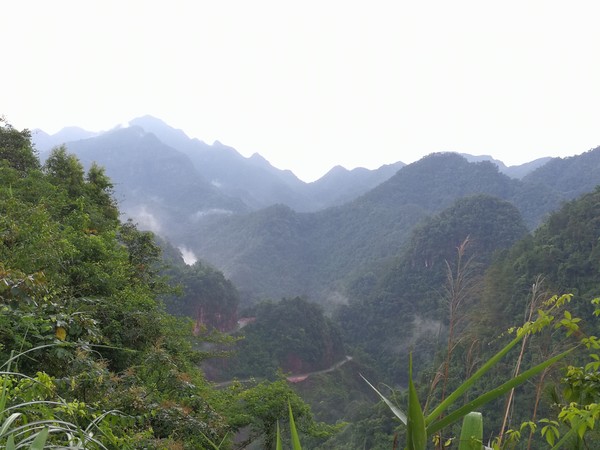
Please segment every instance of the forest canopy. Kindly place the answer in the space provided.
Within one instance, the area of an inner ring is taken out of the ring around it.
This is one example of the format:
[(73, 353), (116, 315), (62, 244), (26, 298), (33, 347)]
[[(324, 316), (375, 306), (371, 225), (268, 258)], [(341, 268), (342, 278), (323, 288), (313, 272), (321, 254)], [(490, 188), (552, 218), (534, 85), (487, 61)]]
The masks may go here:
[[(250, 441), (272, 435), (274, 420), (287, 420), (287, 402), (291, 402), (297, 412), (300, 428), (310, 433), (329, 433), (318, 427), (307, 405), (284, 383), (272, 387), (268, 384), (217, 390), (205, 379), (197, 364), (211, 353), (195, 351), (203, 336), (192, 337), (192, 320), (168, 315), (158, 297), (175, 292), (162, 275), (161, 248), (151, 233), (139, 230), (132, 222), (120, 223), (118, 207), (112, 195), (112, 183), (100, 166), (93, 164), (86, 172), (76, 157), (68, 153), (64, 147), (55, 148), (42, 166), (39, 161), (27, 130), (19, 131), (3, 121), (0, 127), (0, 326), (0, 359), (11, 375), (4, 375), (3, 405), (20, 413), (4, 424), (9, 431), (0, 436), (5, 443), (11, 429), (22, 426), (25, 433), (8, 438), (30, 440), (41, 432), (31, 424), (43, 423), (52, 430), (47, 442), (57, 445), (79, 442), (87, 448), (209, 448), (213, 445), (231, 446), (237, 429), (251, 430)], [(226, 280), (214, 270), (198, 266), (182, 275), (185, 285), (224, 286), (234, 306), (237, 298)], [(261, 418), (253, 399), (272, 390), (272, 403), (282, 406), (268, 418)], [(0, 419), (6, 419), (6, 411), (0, 411)]]

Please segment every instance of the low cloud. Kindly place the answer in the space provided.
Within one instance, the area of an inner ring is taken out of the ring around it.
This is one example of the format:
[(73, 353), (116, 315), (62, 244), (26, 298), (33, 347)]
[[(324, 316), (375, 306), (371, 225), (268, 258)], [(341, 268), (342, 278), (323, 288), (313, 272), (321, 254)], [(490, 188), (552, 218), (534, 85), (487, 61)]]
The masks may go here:
[(231, 212), (233, 211), (224, 209), (218, 208), (213, 208), (209, 209), (203, 210), (198, 211), (191, 215), (191, 219), (195, 221), (197, 221), (202, 218), (207, 216), (216, 215), (221, 215), (225, 214), (228, 215), (233, 213)]
[(192, 250), (182, 246), (178, 247), (178, 248), (181, 253), (182, 257), (184, 261), (187, 265), (193, 265), (198, 259)]
[(161, 225), (158, 219), (149, 211), (145, 205), (141, 205), (137, 210), (135, 210), (132, 214), (138, 225), (140, 229), (149, 230), (156, 234), (160, 234), (162, 229)]

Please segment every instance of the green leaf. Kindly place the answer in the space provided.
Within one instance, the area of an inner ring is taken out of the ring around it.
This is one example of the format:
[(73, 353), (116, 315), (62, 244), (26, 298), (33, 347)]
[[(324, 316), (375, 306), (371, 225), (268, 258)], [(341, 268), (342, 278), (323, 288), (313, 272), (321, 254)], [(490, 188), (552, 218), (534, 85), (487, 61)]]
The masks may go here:
[(283, 450), (281, 437), (280, 432), (279, 421), (277, 421), (276, 426), (276, 450)]
[(548, 367), (566, 356), (574, 350), (574, 347), (543, 362), (501, 385), (493, 390), (489, 391), (458, 409), (454, 411), (445, 417), (433, 423), (427, 427), (428, 436), (442, 429), (458, 420), (470, 412), (509, 392), (514, 387), (518, 386), (534, 376), (538, 374)]
[(510, 342), (490, 359), (468, 379), (451, 394), (437, 407), (429, 414), (425, 420), (426, 425), (429, 425), (447, 409), (454, 404), (456, 400), (460, 398), (465, 392), (473, 386), (475, 382), (491, 369), (499, 360), (519, 342), (520, 342), (527, 333), (519, 333), (516, 338)]
[(14, 436), (11, 434), (8, 438), (6, 444), (6, 450), (16, 450), (16, 446), (14, 440)]
[(289, 416), (290, 420), (290, 430), (292, 441), (292, 446), (294, 450), (302, 450), (297, 430), (295, 424), (291, 407), (291, 405), (288, 401)]
[(483, 421), (482, 414), (478, 412), (471, 412), (464, 417), (460, 435), (459, 450), (482, 450), (483, 446)]
[(553, 446), (551, 450), (559, 450), (563, 448), (566, 442), (573, 438), (573, 435), (576, 433), (577, 429), (573, 428), (567, 432), (556, 444), (557, 445), (553, 445), (555, 440), (553, 435), (551, 439), (552, 441), (551, 443), (549, 437), (550, 433), (546, 435), (547, 441)]
[(382, 394), (361, 374), (359, 374), (363, 379), (379, 396), (386, 404), (390, 409), (402, 422), (405, 426), (407, 423), (407, 417), (405, 413), (396, 406), (388, 399)]
[(408, 406), (407, 429), (407, 450), (425, 450), (427, 442), (427, 432), (423, 413), (413, 381), (412, 374), (412, 353), (409, 356), (409, 393)]
[(17, 418), (21, 416), (21, 413), (13, 413), (3, 422), (1, 427), (0, 430), (0, 437), (5, 435), (8, 434), (7, 432), (12, 424)]
[(33, 441), (30, 447), (30, 450), (43, 450), (48, 436), (49, 430), (48, 428), (44, 428), (38, 433), (36, 437)]

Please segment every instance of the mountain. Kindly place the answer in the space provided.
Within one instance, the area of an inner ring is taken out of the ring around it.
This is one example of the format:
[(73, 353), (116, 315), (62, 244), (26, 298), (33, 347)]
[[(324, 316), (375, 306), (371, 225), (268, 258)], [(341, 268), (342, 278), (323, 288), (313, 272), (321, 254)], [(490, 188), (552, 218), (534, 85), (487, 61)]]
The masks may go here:
[[(351, 202), (312, 213), (297, 213), (288, 207), (281, 205), (239, 216), (216, 217), (199, 225), (195, 232), (186, 237), (185, 245), (222, 270), (241, 289), (243, 301), (260, 298), (278, 298), (291, 295), (306, 295), (325, 303), (346, 302), (346, 286), (355, 278), (399, 254), (412, 230), (421, 220), (450, 206), (458, 199), (477, 194), (486, 194), (512, 203), (519, 211), (528, 228), (533, 230), (573, 192), (560, 191), (534, 178), (536, 171), (521, 181), (499, 172), (497, 165), (487, 161), (471, 163), (456, 153), (431, 154), (415, 163), (405, 166), (389, 179)], [(591, 174), (584, 184), (600, 184), (600, 169), (596, 175)], [(596, 154), (585, 154), (581, 156), (590, 168), (595, 164), (590, 159)], [(338, 172), (343, 173), (343, 169), (336, 169), (331, 176)]]
[(114, 185), (116, 197), (125, 216), (133, 217), (142, 227), (164, 235), (175, 237), (187, 231), (190, 225), (205, 215), (238, 213), (249, 210), (239, 199), (226, 196), (218, 189), (202, 178), (186, 155), (164, 144), (153, 135), (138, 127), (129, 127), (111, 131), (92, 138), (66, 143), (68, 151), (75, 154), (86, 168), (94, 162), (104, 166)]
[[(490, 297), (486, 298), (485, 308), (493, 312), (492, 316), (502, 317), (505, 323), (514, 322), (516, 318), (521, 317), (531, 293), (531, 286), (542, 279), (542, 287), (553, 293), (573, 293), (582, 300), (590, 300), (598, 296), (600, 285), (598, 278), (600, 267), (600, 249), (597, 244), (600, 233), (600, 185), (594, 190), (564, 204), (550, 215), (541, 227), (537, 229), (529, 239), (525, 239), (496, 261), (487, 275), (487, 281), (490, 286), (490, 291), (505, 299), (501, 304)], [(569, 307), (574, 310), (589, 314), (591, 306), (586, 301), (581, 301)]]
[(543, 166), (547, 163), (553, 158), (549, 157), (542, 157), (526, 163), (519, 165), (515, 165), (507, 167), (504, 169), (500, 169), (502, 172), (513, 178), (522, 179), (528, 174), (539, 168)]
[(159, 119), (149, 115), (129, 121), (131, 126), (139, 126), (155, 135), (166, 144), (185, 153), (190, 158), (201, 175), (228, 195), (238, 197), (253, 209), (259, 209), (278, 204), (284, 204), (299, 212), (310, 212), (336, 205), (353, 199), (389, 178), (405, 164), (400, 162), (390, 165), (385, 165), (374, 171), (360, 168), (349, 171), (339, 166), (334, 168), (322, 178), (308, 185), (299, 179), (290, 170), (281, 170), (273, 166), (257, 152), (246, 158), (233, 148), (216, 141), (211, 145), (197, 139), (191, 139), (181, 130), (174, 129)]
[(470, 162), (474, 162), (489, 161), (495, 164), (501, 172), (512, 178), (521, 179), (529, 173), (542, 166), (553, 158), (547, 157), (540, 158), (520, 165), (506, 166), (502, 161), (495, 159), (489, 155), (472, 155), (464, 153), (460, 153), (460, 155), (466, 158)]
[[(447, 295), (448, 269), (452, 269), (454, 279), (464, 283), (460, 289), (467, 293), (466, 283), (482, 276), (496, 251), (509, 248), (528, 233), (517, 207), (508, 202), (488, 195), (476, 195), (459, 199), (448, 208), (437, 214), (428, 218), (413, 230), (405, 248), (386, 268), (375, 273), (365, 273), (354, 281), (352, 287), (348, 291), (351, 297), (349, 304), (339, 309), (338, 316), (345, 341), (362, 349), (379, 362), (394, 360), (406, 361), (408, 348), (425, 348), (437, 339), (444, 329), (447, 312)], [(407, 374), (397, 367), (384, 365), (380, 368), (386, 371), (390, 381), (399, 374), (403, 377)], [(418, 351), (420, 361), (426, 360), (431, 351)], [(459, 258), (459, 248), (463, 252)]]
[(32, 130), (32, 139), (38, 152), (42, 158), (54, 147), (62, 144), (66, 142), (76, 141), (93, 137), (99, 134), (94, 132), (88, 131), (78, 127), (65, 127), (55, 134), (51, 135), (39, 129)]
[(356, 168), (352, 170), (348, 170), (341, 166), (337, 166), (332, 169), (320, 179), (309, 184), (308, 186), (311, 197), (321, 205), (320, 209), (327, 206), (334, 206), (343, 204), (355, 198), (380, 184), (393, 176), (399, 170), (406, 165), (401, 162), (397, 162), (392, 164), (382, 166), (375, 170), (370, 170), (363, 168)]
[[(257, 153), (247, 158), (234, 149), (217, 141), (210, 145), (195, 139), (151, 116), (131, 120), (130, 126), (68, 143), (69, 150), (75, 152), (88, 167), (94, 160), (107, 167), (123, 211), (145, 228), (158, 232), (175, 243), (191, 249), (195, 255), (222, 269), (239, 287), (245, 300), (265, 297), (276, 298), (292, 295), (306, 295), (330, 301), (345, 301), (344, 286), (367, 267), (380, 264), (398, 254), (413, 227), (426, 217), (442, 210), (461, 197), (482, 193), (513, 202), (520, 211), (528, 227), (533, 229), (564, 201), (600, 182), (599, 158), (592, 152), (571, 159), (551, 161), (518, 180), (501, 173), (502, 163), (486, 156), (472, 157), (483, 161), (470, 163), (457, 153), (434, 154), (408, 166), (397, 163), (374, 170), (356, 169), (350, 171), (338, 166), (313, 183), (304, 183), (288, 171), (277, 169)], [(542, 159), (520, 166), (523, 171), (544, 163)], [(62, 137), (78, 137), (88, 132), (73, 130)], [(577, 165), (583, 165), (585, 177), (570, 176), (581, 172)], [(549, 180), (565, 179), (555, 187)]]
[(197, 139), (191, 139), (181, 130), (174, 129), (159, 119), (149, 116), (145, 116), (131, 121), (130, 125), (139, 126), (155, 135), (166, 144), (186, 154), (190, 159), (199, 173), (207, 180), (216, 186), (225, 194), (239, 198), (253, 209), (258, 209), (279, 203), (287, 204), (294, 209), (300, 211), (313, 209), (310, 199), (303, 191), (305, 183), (298, 179), (292, 172), (278, 169), (256, 153), (247, 159), (233, 148), (216, 141), (211, 145)]
[[(173, 128), (161, 120), (151, 116), (144, 116), (129, 121), (130, 127), (138, 127), (154, 135), (164, 144), (186, 155), (200, 176), (226, 196), (236, 198), (252, 209), (259, 209), (278, 204), (284, 204), (299, 212), (311, 212), (352, 200), (393, 175), (404, 164), (399, 162), (391, 165), (385, 165), (374, 171), (360, 168), (350, 171), (337, 167), (319, 181), (311, 183), (306, 183), (299, 179), (290, 170), (281, 170), (273, 166), (257, 152), (246, 158), (233, 148), (216, 141), (211, 145), (200, 140), (189, 138), (183, 130)], [(66, 143), (96, 136), (100, 133), (94, 133), (71, 126), (54, 135), (49, 135), (40, 130), (34, 132), (33, 139), (43, 159), (52, 147)], [(123, 164), (135, 164), (135, 160), (127, 162), (123, 160)]]
[(307, 295), (325, 302), (345, 301), (344, 284), (370, 266), (379, 264), (398, 255), (413, 227), (430, 214), (437, 213), (462, 197), (482, 193), (509, 200), (521, 191), (522, 183), (499, 172), (496, 166), (488, 162), (470, 163), (456, 153), (432, 154), (403, 168), (387, 181), (351, 202), (314, 213), (297, 213), (285, 206), (277, 206), (240, 216), (216, 217), (202, 223), (184, 244), (222, 270), (239, 288), (246, 298), (277, 298), (287, 295)]
[[(377, 170), (357, 169), (351, 171), (341, 168), (335, 169), (321, 180), (310, 184), (304, 183), (290, 172), (277, 169), (257, 153), (246, 159), (234, 149), (217, 142), (210, 145), (196, 139), (190, 139), (183, 131), (174, 129), (158, 119), (148, 116), (131, 121), (129, 128), (117, 128), (93, 137), (67, 142), (68, 150), (76, 154), (86, 168), (94, 161), (105, 167), (115, 186), (115, 194), (124, 217), (130, 217), (142, 227), (158, 233), (179, 245), (195, 233), (200, 222), (212, 223), (210, 216), (237, 213), (263, 208), (267, 205), (284, 204), (299, 210), (316, 210), (354, 198), (393, 175), (402, 163), (385, 166)], [(90, 132), (81, 131), (52, 136), (45, 141), (42, 133), (38, 134), (40, 149), (48, 148), (49, 140), (56, 145), (63, 138), (88, 136)], [(231, 259), (236, 260), (239, 255), (232, 255)]]
[(591, 192), (600, 182), (600, 146), (576, 156), (564, 158), (553, 158), (545, 164), (524, 177), (524, 181), (543, 185), (549, 189), (560, 194), (564, 199), (568, 200), (573, 199), (587, 192)]

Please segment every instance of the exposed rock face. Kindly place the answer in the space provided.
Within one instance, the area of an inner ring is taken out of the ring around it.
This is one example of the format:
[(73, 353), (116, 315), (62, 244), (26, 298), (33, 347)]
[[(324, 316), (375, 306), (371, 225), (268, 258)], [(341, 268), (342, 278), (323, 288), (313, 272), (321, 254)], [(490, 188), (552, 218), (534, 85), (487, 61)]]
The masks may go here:
[(239, 327), (237, 317), (237, 311), (225, 310), (221, 308), (216, 308), (208, 306), (198, 306), (195, 320), (194, 333), (196, 335), (200, 334), (202, 330), (215, 329), (221, 332), (229, 332), (234, 330)]

